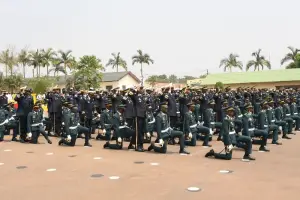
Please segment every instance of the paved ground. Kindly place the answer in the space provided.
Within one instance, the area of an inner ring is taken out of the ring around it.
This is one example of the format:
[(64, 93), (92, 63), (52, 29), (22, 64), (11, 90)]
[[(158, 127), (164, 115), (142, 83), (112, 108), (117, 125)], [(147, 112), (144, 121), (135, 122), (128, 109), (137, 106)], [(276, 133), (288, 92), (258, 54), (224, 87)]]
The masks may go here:
[[(270, 153), (261, 153), (257, 151), (258, 146), (254, 146), (253, 155), (258, 159), (253, 162), (241, 162), (243, 152), (235, 150), (232, 161), (224, 161), (204, 158), (204, 154), (209, 150), (200, 146), (187, 148), (192, 154), (188, 156), (182, 156), (178, 154), (179, 146), (169, 146), (169, 154), (161, 155), (147, 152), (141, 153), (126, 150), (120, 151), (106, 150), (102, 149), (103, 142), (92, 141), (93, 148), (84, 148), (82, 139), (78, 139), (78, 147), (57, 147), (57, 140), (53, 138), (53, 145), (41, 144), (37, 145), (8, 142), (0, 143), (0, 200), (64, 200), (68, 199), (77, 200), (87, 199), (132, 200), (169, 200), (186, 199), (184, 200), (204, 199), (257, 200), (264, 200), (268, 199), (277, 200), (287, 199), (292, 200), (299, 200), (300, 188), (300, 164), (299, 151), (300, 135), (295, 135), (292, 140), (283, 140), (283, 146), (268, 145), (271, 151)], [(186, 189), (192, 186), (201, 188), (202, 192), (190, 192)], [(214, 149), (221, 150), (223, 145), (219, 142), (212, 142)], [(232, 174), (221, 174), (219, 170), (233, 170)], [(91, 174), (102, 174), (102, 178), (91, 178)], [(119, 180), (109, 180), (110, 176), (119, 176)], [(18, 166), (26, 166), (26, 169), (17, 169)], [(57, 169), (47, 173), (46, 169)], [(40, 138), (40, 142), (45, 143), (44, 138)], [(135, 164), (136, 161), (142, 161), (142, 164)], [(150, 165), (156, 162), (160, 165)], [(93, 159), (100, 156), (102, 159)]]

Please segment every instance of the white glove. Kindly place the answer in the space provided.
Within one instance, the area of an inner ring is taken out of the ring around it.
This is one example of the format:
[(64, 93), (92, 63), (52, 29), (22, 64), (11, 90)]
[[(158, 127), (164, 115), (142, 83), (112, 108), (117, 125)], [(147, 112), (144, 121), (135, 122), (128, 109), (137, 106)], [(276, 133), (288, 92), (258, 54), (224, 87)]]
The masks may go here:
[(159, 145), (162, 147), (164, 145), (164, 141), (161, 139), (159, 139)]
[(189, 139), (193, 138), (192, 137), (192, 133), (189, 133), (188, 136)]
[(114, 134), (114, 130), (111, 130), (111, 134)]
[(197, 123), (199, 126), (201, 124), (199, 120)]
[(7, 119), (3, 122), (8, 123), (10, 121)]
[(12, 117), (8, 119), (10, 120), (8, 121), (14, 120), (14, 118)]
[(127, 126), (128, 125), (125, 121), (124, 125)]
[(63, 125), (66, 123), (62, 122), (62, 126)]
[(147, 138), (150, 138), (151, 136), (149, 132), (146, 133)]
[(233, 149), (233, 145), (230, 145), (226, 146), (226, 152), (228, 153)]
[(100, 114), (98, 114), (97, 117), (100, 118)]
[(282, 126), (279, 126), (279, 131), (282, 131)]
[(210, 127), (210, 134), (213, 135), (213, 131)]
[(106, 134), (106, 130), (104, 128), (102, 131), (103, 134)]
[(76, 125), (79, 126), (81, 124), (79, 123)]
[(120, 143), (122, 142), (122, 138), (120, 137), (119, 136), (117, 140), (119, 144)]
[(66, 139), (69, 143), (71, 140), (71, 136), (69, 134)]
[(27, 132), (27, 137), (29, 140), (32, 136), (32, 133), (30, 132), (28, 134)]

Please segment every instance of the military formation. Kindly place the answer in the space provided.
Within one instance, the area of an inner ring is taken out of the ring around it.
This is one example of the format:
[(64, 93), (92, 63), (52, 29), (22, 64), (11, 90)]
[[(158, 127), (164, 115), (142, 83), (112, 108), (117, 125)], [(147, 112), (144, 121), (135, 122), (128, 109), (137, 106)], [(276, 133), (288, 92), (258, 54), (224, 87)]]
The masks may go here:
[[(12, 133), (12, 141), (23, 143), (38, 144), (40, 134), (49, 144), (53, 144), (48, 137), (59, 137), (58, 146), (75, 146), (78, 138), (84, 139), (84, 147), (92, 147), (90, 140), (105, 140), (104, 149), (132, 149), (139, 152), (152, 151), (159, 153), (166, 153), (168, 145), (179, 145), (179, 154), (191, 154), (187, 151), (186, 146), (195, 146), (200, 142), (205, 147), (211, 147), (210, 143), (214, 138), (224, 144), (224, 149), (219, 154), (212, 149), (204, 156), (218, 159), (231, 160), (233, 149), (240, 148), (244, 150), (243, 160), (256, 160), (252, 155), (252, 145), (260, 145), (259, 151), (269, 152), (267, 146), (269, 140), (272, 145), (283, 145), (278, 138), (291, 139), (290, 135), (300, 130), (300, 92), (293, 89), (282, 89), (274, 90), (250, 88), (240, 88), (233, 90), (228, 86), (225, 90), (187, 87), (179, 90), (171, 87), (162, 88), (160, 92), (156, 92), (150, 89), (141, 88), (130, 88), (123, 90), (115, 88), (110, 91), (102, 91), (91, 88), (87, 91), (76, 91), (71, 88), (67, 90), (56, 87), (47, 92), (44, 99), (34, 103), (31, 89), (23, 87), (13, 101), (7, 102), (6, 91), (2, 91), (0, 98), (0, 141), (3, 141), (5, 135)], [(44, 115), (43, 105), (47, 105), (48, 114)], [(15, 109), (14, 103), (19, 106)], [(128, 144), (127, 148), (122, 146)]]

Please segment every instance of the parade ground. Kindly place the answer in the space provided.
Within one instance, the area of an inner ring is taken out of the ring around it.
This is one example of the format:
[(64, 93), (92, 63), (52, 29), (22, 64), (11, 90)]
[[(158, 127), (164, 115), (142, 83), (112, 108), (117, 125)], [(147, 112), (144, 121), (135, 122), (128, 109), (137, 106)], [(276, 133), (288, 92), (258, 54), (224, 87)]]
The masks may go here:
[[(168, 146), (168, 154), (159, 154), (151, 152), (140, 153), (126, 150), (127, 143), (122, 151), (102, 149), (104, 142), (91, 140), (92, 148), (83, 148), (83, 139), (78, 139), (77, 147), (61, 147), (57, 145), (58, 138), (52, 138), (53, 145), (46, 144), (44, 138), (40, 137), (40, 144), (36, 145), (19, 143), (7, 141), (0, 143), (0, 200), (72, 200), (92, 199), (125, 200), (180, 200), (206, 199), (215, 200), (219, 199), (240, 200), (266, 199), (279, 200), (287, 199), (292, 200), (299, 200), (300, 188), (300, 159), (299, 155), (300, 131), (297, 135), (292, 135), (293, 140), (283, 140), (283, 146), (275, 146), (268, 143), (269, 153), (258, 152), (259, 146), (253, 146), (253, 155), (257, 161), (247, 162), (242, 162), (243, 151), (238, 150), (234, 151), (232, 160), (228, 161), (205, 158), (205, 154), (211, 148), (203, 148), (200, 141), (197, 147), (188, 147), (189, 155), (179, 155), (179, 146)], [(221, 142), (214, 141), (211, 143), (216, 151), (221, 151), (223, 146)], [(187, 191), (189, 187), (200, 188), (195, 192)], [(230, 172), (225, 174), (226, 170)]]

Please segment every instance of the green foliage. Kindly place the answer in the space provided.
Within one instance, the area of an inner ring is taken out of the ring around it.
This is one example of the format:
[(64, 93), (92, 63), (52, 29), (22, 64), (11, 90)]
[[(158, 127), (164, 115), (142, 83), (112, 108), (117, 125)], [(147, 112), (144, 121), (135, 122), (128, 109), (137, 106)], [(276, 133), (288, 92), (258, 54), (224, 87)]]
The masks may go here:
[(73, 84), (76, 89), (88, 89), (91, 87), (95, 88), (99, 88), (99, 83), (100, 83), (102, 79), (102, 75), (101, 71), (105, 70), (101, 63), (101, 60), (97, 58), (98, 57), (91, 55), (93, 56), (85, 56), (81, 57), (73, 73), (74, 78), (71, 82), (73, 83), (70, 83), (70, 79), (69, 81), (69, 85)]
[(295, 56), (292, 62), (287, 65), (286, 68), (287, 69), (289, 69), (300, 68), (300, 54), (299, 54), (295, 55)]
[(231, 72), (232, 70), (232, 68), (240, 68), (238, 69), (242, 70), (243, 66), (242, 62), (237, 60), (237, 58), (240, 56), (235, 54), (230, 54), (229, 57), (221, 60), (219, 67), (224, 67), (224, 72), (228, 70)]
[(154, 62), (147, 53), (143, 54), (142, 50), (137, 50), (138, 54), (133, 56), (132, 59), (132, 65), (136, 64), (137, 63), (141, 65), (140, 72), (141, 72), (142, 84), (142, 86), (144, 81), (143, 70), (143, 64), (145, 64), (149, 65), (154, 63)]
[(217, 89), (223, 90), (224, 88), (224, 84), (221, 82), (216, 82), (215, 87)]
[(261, 70), (263, 70), (265, 66), (269, 69), (271, 69), (271, 65), (269, 61), (265, 59), (265, 57), (260, 55), (261, 51), (261, 50), (260, 48), (257, 52), (253, 52), (252, 55), (255, 59), (254, 60), (250, 60), (247, 64), (246, 67), (246, 71), (247, 71), (252, 67), (254, 67), (254, 71), (259, 71), (261, 67)]
[(151, 85), (156, 85), (153, 83), (179, 83), (183, 84), (187, 82), (187, 80), (190, 80), (197, 79), (197, 77), (189, 76), (184, 76), (183, 78), (179, 78), (175, 75), (171, 75), (168, 77), (165, 75), (151, 75), (153, 76), (149, 76), (146, 81), (147, 82)]
[(38, 78), (30, 79), (28, 82), (28, 87), (32, 88), (34, 93), (38, 94), (42, 94), (46, 92), (50, 86), (54, 84), (55, 83), (55, 79), (51, 78), (43, 77)]
[(119, 66), (123, 68), (126, 72), (128, 70), (127, 68), (127, 64), (125, 60), (120, 57), (120, 52), (116, 53), (118, 54), (112, 53), (113, 58), (109, 59), (108, 64), (107, 62), (106, 66), (112, 66), (113, 70), (115, 67), (117, 72), (119, 71)]

